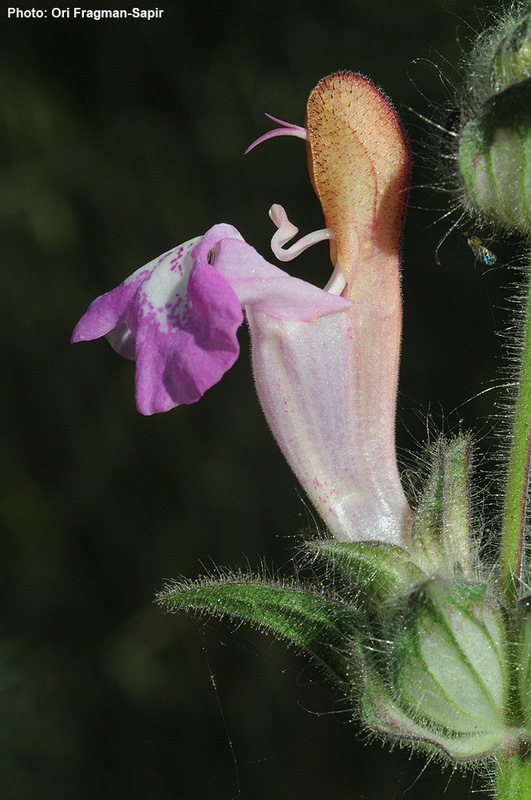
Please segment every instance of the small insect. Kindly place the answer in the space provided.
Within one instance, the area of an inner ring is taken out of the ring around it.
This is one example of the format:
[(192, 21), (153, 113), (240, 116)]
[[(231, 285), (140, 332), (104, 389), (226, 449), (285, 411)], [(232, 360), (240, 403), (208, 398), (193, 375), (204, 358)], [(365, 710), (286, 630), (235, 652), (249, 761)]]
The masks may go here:
[(476, 259), (487, 266), (491, 266), (495, 264), (497, 260), (497, 256), (486, 247), (478, 236), (464, 232), (464, 235)]

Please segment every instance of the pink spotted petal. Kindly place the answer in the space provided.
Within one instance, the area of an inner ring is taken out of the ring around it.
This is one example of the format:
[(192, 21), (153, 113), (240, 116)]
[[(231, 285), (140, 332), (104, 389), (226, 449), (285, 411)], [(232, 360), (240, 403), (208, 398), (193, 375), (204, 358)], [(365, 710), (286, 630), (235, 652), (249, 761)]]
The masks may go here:
[(115, 289), (95, 300), (75, 328), (72, 341), (81, 341), (106, 336), (116, 351), (125, 357), (136, 360), (135, 390), (137, 406), (140, 412), (147, 415), (168, 410), (180, 404), (196, 402), (233, 364), (239, 353), (237, 330), (243, 320), (242, 306), (250, 306), (279, 319), (310, 320), (349, 307), (352, 302), (328, 293), (288, 274), (265, 261), (231, 225), (221, 224), (213, 227), (203, 236), (186, 242), (142, 267)]
[[(150, 265), (146, 265), (132, 275), (116, 288), (96, 298), (90, 305), (75, 327), (71, 337), (71, 342), (90, 341), (108, 334), (119, 325), (121, 326), (130, 304), (139, 288), (150, 274)], [(121, 355), (125, 355), (121, 350), (121, 341), (126, 342), (129, 334), (122, 327), (120, 335), (116, 337), (113, 346)], [(134, 354), (125, 356), (134, 358)], [(125, 347), (130, 352), (130, 347)]]
[[(179, 404), (196, 402), (232, 366), (239, 353), (236, 332), (243, 319), (241, 304), (227, 280), (208, 263), (209, 255), (223, 235), (241, 236), (231, 225), (217, 225), (204, 236), (194, 239), (164, 254), (138, 270), (115, 289), (96, 299), (76, 326), (72, 338), (74, 342), (94, 339), (105, 335), (116, 351), (125, 357), (136, 360), (136, 402), (140, 413), (150, 414), (167, 410)], [(202, 241), (205, 245), (198, 251), (199, 261), (191, 255)], [(190, 274), (195, 276), (190, 287)]]
[(164, 333), (148, 316), (139, 320), (136, 338), (137, 360), (135, 386), (137, 407), (140, 412), (147, 415), (168, 410), (183, 403), (194, 403), (210, 388), (217, 383), (238, 357), (239, 349), (236, 333), (243, 319), (240, 303), (227, 281), (208, 264), (193, 269), (201, 274), (194, 287), (189, 283), (189, 297), (193, 311), (185, 326)]

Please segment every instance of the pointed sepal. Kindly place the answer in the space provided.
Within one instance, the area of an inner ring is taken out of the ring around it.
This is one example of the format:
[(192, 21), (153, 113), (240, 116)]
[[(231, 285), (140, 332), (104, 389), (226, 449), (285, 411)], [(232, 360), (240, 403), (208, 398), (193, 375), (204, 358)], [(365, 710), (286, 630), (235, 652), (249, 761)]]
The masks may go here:
[(431, 469), (415, 517), (412, 532), (412, 552), (414, 560), (429, 574), (438, 574), (450, 578), (474, 580), (476, 560), (471, 529), (469, 492), (470, 454), (470, 438), (463, 436), (450, 440), (441, 439), (435, 444)]
[(343, 683), (354, 683), (358, 669), (355, 651), (355, 638), (360, 625), (359, 615), (356, 609), (339, 600), (299, 586), (266, 581), (254, 575), (228, 575), (220, 578), (204, 578), (194, 582), (183, 580), (167, 584), (157, 597), (159, 603), (167, 610), (175, 612), (180, 610), (204, 612), (221, 617), (226, 615), (249, 622), (300, 648), (323, 664), (334, 677)]
[(307, 545), (317, 559), (324, 560), (327, 569), (340, 574), (351, 590), (360, 594), (363, 599), (368, 599), (378, 614), (395, 610), (401, 599), (406, 598), (417, 585), (426, 580), (426, 576), (418, 566), (413, 563), (408, 552), (401, 547), (386, 542), (372, 541), (350, 542), (339, 542), (333, 539), (313, 541)]

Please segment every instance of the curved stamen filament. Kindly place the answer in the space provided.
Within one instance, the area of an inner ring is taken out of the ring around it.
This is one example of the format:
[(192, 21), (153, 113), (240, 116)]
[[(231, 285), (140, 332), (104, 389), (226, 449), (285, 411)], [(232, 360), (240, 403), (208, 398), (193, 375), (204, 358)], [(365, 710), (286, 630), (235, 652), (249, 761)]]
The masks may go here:
[(289, 261), (295, 258), (308, 248), (318, 242), (334, 238), (331, 230), (327, 228), (315, 231), (302, 237), (299, 241), (286, 248), (283, 246), (289, 241), (298, 233), (298, 229), (289, 219), (284, 208), (278, 204), (274, 204), (269, 211), (269, 216), (278, 229), (273, 236), (271, 240), (271, 248), (276, 257), (282, 261)]
[(333, 272), (328, 282), (324, 288), (324, 290), (331, 294), (337, 295), (341, 295), (347, 284), (346, 276), (339, 264), (336, 264)]
[(264, 134), (251, 143), (244, 153), (245, 154), (249, 153), (254, 147), (271, 138), (284, 135), (294, 136), (306, 140), (307, 138), (307, 132), (305, 128), (283, 121), (271, 115), (266, 113), (266, 116), (273, 121), (279, 123), (282, 127), (274, 129)]

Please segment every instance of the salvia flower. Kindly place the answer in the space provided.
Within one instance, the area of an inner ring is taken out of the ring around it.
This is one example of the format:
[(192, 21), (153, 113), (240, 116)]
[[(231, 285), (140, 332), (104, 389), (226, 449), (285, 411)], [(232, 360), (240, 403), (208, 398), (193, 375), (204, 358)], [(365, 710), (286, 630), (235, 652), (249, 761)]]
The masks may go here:
[(272, 206), (271, 215), (278, 229), (271, 246), (281, 260), (288, 260), (318, 240), (329, 239), (334, 272), (323, 291), (267, 263), (230, 225), (215, 225), (204, 237), (186, 242), (136, 271), (122, 285), (94, 301), (73, 332), (73, 342), (105, 336), (120, 354), (136, 360), (136, 399), (140, 412), (150, 414), (195, 401), (231, 367), (239, 352), (236, 332), (246, 310), (251, 332), (255, 378), (259, 397), (273, 432), (290, 465), (333, 535), (340, 540), (379, 539), (402, 545), (406, 542), (410, 513), (397, 470), (394, 433), (401, 322), (399, 242), (409, 169), (408, 151), (400, 125), (390, 103), (365, 77), (344, 71), (321, 81), (308, 99), (306, 128), (278, 121), (282, 127), (260, 137), (255, 144), (277, 135), (293, 135), (307, 140), (310, 177), (323, 207), (326, 229), (308, 235), (287, 249), (284, 245), (297, 233), (281, 206)]

